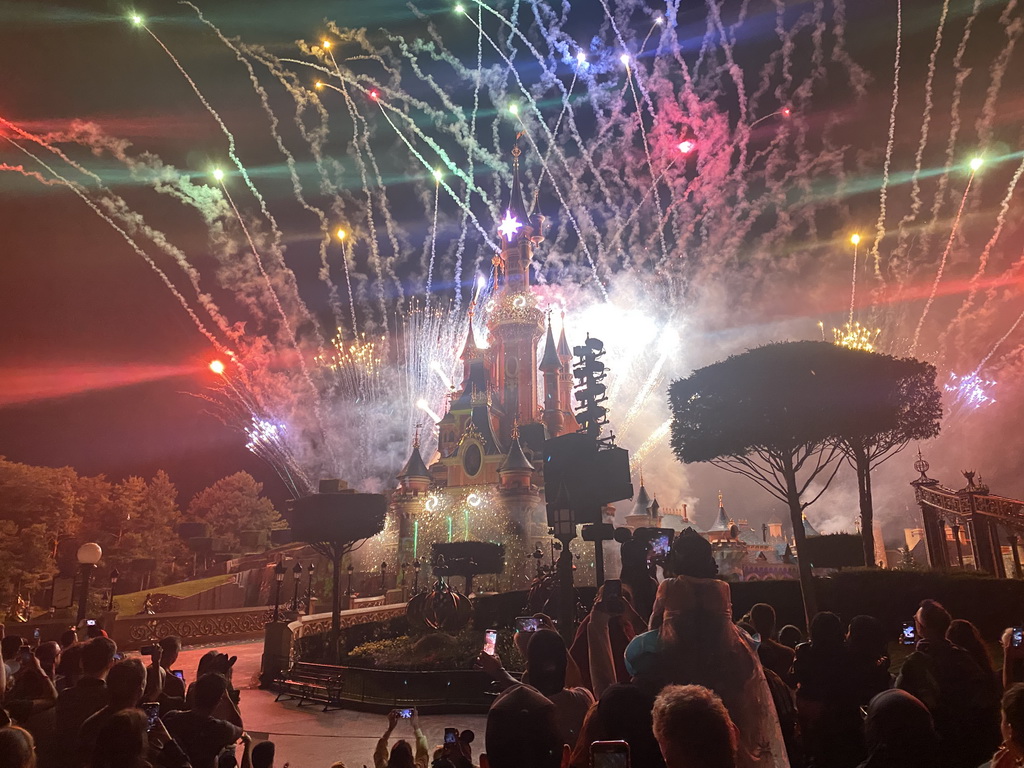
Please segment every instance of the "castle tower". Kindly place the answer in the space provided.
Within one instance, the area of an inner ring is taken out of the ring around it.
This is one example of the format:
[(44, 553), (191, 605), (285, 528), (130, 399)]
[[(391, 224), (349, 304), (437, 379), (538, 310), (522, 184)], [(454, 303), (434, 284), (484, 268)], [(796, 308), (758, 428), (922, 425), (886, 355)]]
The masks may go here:
[(493, 383), (501, 410), (498, 439), (503, 444), (508, 444), (514, 424), (532, 425), (538, 418), (539, 394), (537, 390), (537, 346), (543, 331), (543, 318), (530, 287), (529, 271), (532, 258), (532, 245), (542, 241), (540, 217), (533, 223), (528, 216), (520, 185), (518, 157), (522, 152), (516, 146), (513, 150), (513, 180), (510, 201), (498, 230), (501, 237), (501, 251), (493, 260), (495, 278), (498, 286), (488, 321), (492, 342), (489, 352)]
[(561, 394), (559, 380), (563, 365), (558, 354), (551, 326), (549, 317), (544, 351), (539, 367), (543, 375), (544, 401), (542, 412), (543, 421), (551, 437), (557, 437), (565, 431), (566, 422), (564, 410), (569, 403), (561, 400)]
[(563, 310), (561, 317), (562, 322), (559, 341), (556, 352), (561, 365), (558, 375), (558, 393), (559, 402), (566, 415), (565, 424), (563, 428), (565, 432), (573, 431), (576, 427), (573, 410), (572, 392), (573, 388), (572, 365), (572, 352), (567, 342), (565, 331), (565, 314)]
[(420, 450), (418, 430), (409, 459), (397, 476), (400, 485), (392, 497), (391, 504), (392, 512), (398, 520), (399, 538), (398, 562), (412, 562), (418, 555), (418, 518), (423, 509), (424, 502), (431, 485), (431, 475), (422, 458)]

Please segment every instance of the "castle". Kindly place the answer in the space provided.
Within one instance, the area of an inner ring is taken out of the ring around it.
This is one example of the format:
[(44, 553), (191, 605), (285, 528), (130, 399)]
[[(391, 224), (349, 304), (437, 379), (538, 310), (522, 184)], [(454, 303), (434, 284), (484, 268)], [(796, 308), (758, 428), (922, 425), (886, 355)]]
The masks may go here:
[(518, 147), (514, 149), (510, 200), (498, 230), (502, 249), (492, 259), (493, 289), (483, 313), (490, 344), (481, 347), (474, 330), (475, 306), (471, 307), (468, 333), (460, 356), (463, 367), (461, 387), (453, 390), (447, 412), (438, 423), (438, 458), (428, 467), (421, 454), (418, 438), (398, 478), (399, 486), (391, 497), (390, 517), (398, 524), (398, 562), (430, 561), (430, 542), (476, 540), (500, 542), (506, 545), (506, 576), (501, 583), (502, 589), (523, 588), (533, 573), (527, 557), (538, 547), (547, 548), (548, 537), (543, 490), (543, 441), (576, 429), (572, 409), (572, 356), (563, 328), (557, 342), (550, 321), (541, 310), (529, 277), (534, 247), (543, 241), (543, 216), (529, 215), (520, 185)]

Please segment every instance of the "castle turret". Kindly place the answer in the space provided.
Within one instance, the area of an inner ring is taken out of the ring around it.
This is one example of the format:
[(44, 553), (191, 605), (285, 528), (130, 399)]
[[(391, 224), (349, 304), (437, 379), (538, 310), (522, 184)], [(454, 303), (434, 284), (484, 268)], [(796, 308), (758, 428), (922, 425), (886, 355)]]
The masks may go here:
[(398, 554), (400, 562), (410, 562), (418, 556), (416, 537), (417, 518), (423, 510), (426, 497), (431, 485), (431, 475), (421, 456), (418, 429), (409, 459), (397, 476), (400, 486), (391, 499), (391, 509), (398, 521), (399, 535), (399, 550)]
[(530, 490), (532, 477), (535, 468), (525, 455), (520, 442), (518, 432), (515, 431), (508, 453), (498, 472), (500, 479), (500, 489), (505, 490), (523, 489)]
[(573, 407), (572, 392), (573, 388), (572, 365), (572, 354), (567, 341), (565, 331), (565, 314), (563, 310), (561, 317), (562, 322), (559, 341), (556, 352), (561, 365), (558, 375), (558, 397), (565, 416), (563, 427), (564, 432), (572, 431), (575, 427), (575, 422), (573, 416)]
[(568, 404), (560, 399), (559, 376), (562, 369), (562, 363), (558, 354), (550, 322), (549, 314), (544, 350), (539, 369), (543, 373), (544, 400), (542, 412), (543, 421), (551, 437), (556, 437), (562, 434), (565, 421), (563, 410)]
[(418, 435), (414, 442), (412, 452), (404, 467), (397, 476), (402, 490), (406, 492), (417, 493), (422, 493), (430, 489), (431, 475), (422, 458), (419, 447)]

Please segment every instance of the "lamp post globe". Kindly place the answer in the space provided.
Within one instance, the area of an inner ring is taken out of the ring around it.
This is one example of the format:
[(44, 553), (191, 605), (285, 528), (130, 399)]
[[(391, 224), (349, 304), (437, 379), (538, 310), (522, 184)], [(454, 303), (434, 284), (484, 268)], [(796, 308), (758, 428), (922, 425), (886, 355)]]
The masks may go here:
[(273, 616), (273, 622), (276, 623), (279, 619), (280, 599), (281, 589), (286, 573), (286, 569), (282, 561), (278, 561), (274, 568), (275, 590), (275, 602)]
[(80, 567), (81, 575), (81, 589), (76, 623), (81, 623), (86, 617), (90, 583), (92, 572), (102, 558), (103, 552), (99, 544), (91, 542), (80, 545), (76, 557)]

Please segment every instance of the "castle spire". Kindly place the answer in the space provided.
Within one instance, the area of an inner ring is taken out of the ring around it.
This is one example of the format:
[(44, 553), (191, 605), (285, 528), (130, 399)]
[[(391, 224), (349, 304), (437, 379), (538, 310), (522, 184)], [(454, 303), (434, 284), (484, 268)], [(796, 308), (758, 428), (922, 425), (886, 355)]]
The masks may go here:
[(538, 369), (543, 372), (556, 372), (561, 368), (562, 364), (558, 354), (551, 325), (550, 309), (547, 316), (547, 331), (543, 355)]

